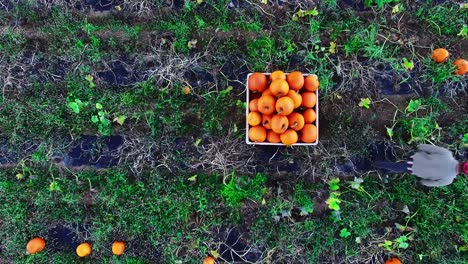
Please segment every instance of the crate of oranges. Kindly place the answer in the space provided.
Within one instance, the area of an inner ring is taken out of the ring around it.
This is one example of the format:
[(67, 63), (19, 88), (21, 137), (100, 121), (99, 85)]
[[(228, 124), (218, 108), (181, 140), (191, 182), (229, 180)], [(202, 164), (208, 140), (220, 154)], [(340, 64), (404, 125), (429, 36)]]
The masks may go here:
[(318, 93), (319, 81), (317, 76), (313, 74), (303, 74), (298, 71), (287, 73), (280, 71), (275, 71), (271, 73), (250, 73), (247, 77), (247, 82), (246, 135), (246, 144), (289, 146), (305, 146), (318, 144)]

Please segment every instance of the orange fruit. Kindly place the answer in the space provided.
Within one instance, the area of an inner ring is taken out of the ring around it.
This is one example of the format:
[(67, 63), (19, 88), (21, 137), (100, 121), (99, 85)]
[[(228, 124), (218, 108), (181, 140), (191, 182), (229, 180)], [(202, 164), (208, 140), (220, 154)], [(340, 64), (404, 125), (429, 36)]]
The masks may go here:
[(112, 245), (112, 251), (114, 255), (118, 255), (118, 256), (123, 254), (126, 248), (126, 246), (124, 242), (120, 241), (114, 241)]
[(273, 72), (270, 74), (270, 80), (272, 81), (280, 79), (285, 80), (286, 80), (286, 74), (282, 71), (278, 70)]
[(252, 126), (256, 126), (260, 124), (262, 119), (261, 115), (257, 112), (250, 112), (248, 115), (247, 120), (249, 125)]
[(314, 92), (318, 89), (319, 85), (319, 83), (318, 79), (316, 75), (310, 75), (306, 77), (304, 83), (305, 90), (312, 92)]
[(293, 130), (298, 131), (302, 129), (305, 123), (304, 117), (300, 113), (294, 112), (287, 116), (288, 118), (289, 125)]
[(314, 110), (312, 109), (306, 109), (303, 113), (303, 118), (304, 116), (305, 123), (313, 123), (316, 119), (316, 114)]
[(257, 112), (258, 110), (258, 99), (254, 99), (250, 101), (249, 104), (249, 110), (252, 111)]
[(82, 243), (76, 248), (76, 252), (79, 257), (85, 257), (91, 254), (92, 250), (92, 246), (89, 243), (85, 242), (86, 243)]
[(386, 260), (385, 263), (386, 264), (402, 264), (402, 262), (397, 258), (396, 257), (392, 257), (392, 258)]
[(188, 86), (184, 86), (182, 90), (183, 94), (188, 95), (191, 93), (191, 88)]
[(262, 96), (265, 95), (269, 95), (274, 96), (274, 95), (269, 88), (267, 89), (262, 92)]
[(271, 143), (277, 143), (281, 142), (280, 137), (280, 135), (271, 130), (270, 129), (267, 133), (267, 141)]
[(298, 139), (298, 135), (297, 132), (291, 129), (289, 129), (285, 131), (285, 132), (280, 135), (280, 139), (282, 143), (289, 146), (293, 144), (297, 143)]
[(266, 138), (266, 129), (262, 126), (254, 126), (250, 128), (248, 133), (250, 140), (254, 141), (255, 142), (264, 142)]
[(278, 114), (284, 115), (286, 116), (293, 112), (294, 108), (294, 101), (290, 97), (284, 96), (286, 97), (282, 97), (277, 100), (276, 103), (275, 107)]
[(312, 143), (316, 141), (317, 139), (317, 128), (315, 125), (311, 124), (305, 124), (301, 131), (301, 141), (305, 143)]
[(274, 115), (271, 120), (271, 128), (275, 133), (280, 134), (286, 131), (289, 125), (289, 122), (287, 117), (283, 115), (281, 115), (277, 114), (279, 115)]
[(268, 82), (266, 75), (256, 72), (249, 77), (248, 82), (248, 89), (254, 92), (262, 92), (267, 88)]
[(299, 107), (301, 105), (302, 101), (302, 97), (297, 91), (290, 89), (287, 95), (289, 97), (294, 100), (294, 107), (295, 109)]
[(437, 63), (441, 63), (445, 61), (449, 57), (449, 53), (446, 49), (442, 48), (436, 48), (432, 53), (432, 59)]
[(456, 69), (455, 74), (459, 75), (463, 75), (467, 73), (468, 71), (468, 61), (460, 58), (460, 59), (455, 60), (453, 63), (456, 67)]
[(287, 94), (289, 90), (289, 86), (288, 83), (284, 80), (280, 79), (278, 80), (272, 81), (269, 88), (273, 94), (273, 95), (277, 97), (281, 97), (287, 95)]
[(289, 73), (286, 78), (288, 85), (289, 83), (289, 88), (298, 91), (296, 90), (300, 90), (304, 85), (304, 78), (301, 72), (297, 71), (295, 71), (290, 73)]
[(305, 92), (301, 94), (302, 98), (302, 102), (301, 105), (307, 108), (311, 108), (315, 106), (317, 101), (316, 94), (313, 92)]
[(276, 111), (275, 110), (276, 101), (274, 97), (269, 95), (262, 95), (258, 100), (257, 107), (258, 105), (258, 111), (264, 114), (268, 114), (266, 115), (272, 114)]
[(35, 254), (41, 251), (45, 248), (45, 245), (46, 243), (44, 239), (40, 237), (35, 237), (28, 242), (26, 246), (26, 249), (29, 254)]
[(271, 120), (273, 116), (274, 115), (263, 115), (262, 118), (262, 123), (263, 127), (265, 127), (267, 129), (271, 129)]
[(215, 259), (213, 258), (214, 257), (208, 256), (203, 260), (203, 264), (215, 264)]

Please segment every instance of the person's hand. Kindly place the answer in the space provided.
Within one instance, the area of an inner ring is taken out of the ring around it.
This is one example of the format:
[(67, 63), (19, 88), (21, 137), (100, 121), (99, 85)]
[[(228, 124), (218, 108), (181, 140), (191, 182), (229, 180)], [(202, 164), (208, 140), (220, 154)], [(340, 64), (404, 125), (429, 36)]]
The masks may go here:
[(408, 170), (413, 174), (421, 178), (421, 184), (432, 187), (446, 186), (453, 182), (458, 173), (457, 168), (458, 163), (454, 158), (451, 152), (444, 148), (426, 144), (418, 145), (418, 150), (411, 158), (413, 160), (408, 162)]

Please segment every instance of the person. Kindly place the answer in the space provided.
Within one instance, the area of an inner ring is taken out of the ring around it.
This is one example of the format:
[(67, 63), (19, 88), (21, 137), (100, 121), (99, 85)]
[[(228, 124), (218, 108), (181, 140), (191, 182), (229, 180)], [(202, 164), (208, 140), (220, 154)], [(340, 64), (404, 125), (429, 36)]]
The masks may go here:
[(452, 183), (456, 176), (461, 173), (468, 174), (468, 162), (460, 162), (455, 159), (450, 151), (444, 148), (427, 144), (420, 144), (417, 151), (406, 164), (386, 162), (384, 161), (375, 161), (375, 167), (397, 172), (407, 172), (421, 178), (420, 183), (426, 186), (433, 187), (437, 187), (446, 186)]

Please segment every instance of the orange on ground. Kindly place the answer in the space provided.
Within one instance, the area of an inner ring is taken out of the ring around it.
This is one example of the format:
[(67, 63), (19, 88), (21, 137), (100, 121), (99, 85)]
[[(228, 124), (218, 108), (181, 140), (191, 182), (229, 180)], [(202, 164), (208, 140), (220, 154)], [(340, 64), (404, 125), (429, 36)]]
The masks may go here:
[(120, 241), (114, 241), (112, 245), (112, 251), (114, 255), (122, 255), (124, 252), (126, 248), (126, 246), (124, 242)]
[(436, 63), (440, 63), (444, 62), (448, 58), (450, 54), (449, 53), (446, 49), (442, 48), (436, 48), (432, 53), (432, 58)]
[(314, 92), (305, 92), (301, 94), (302, 98), (302, 102), (301, 105), (307, 108), (311, 108), (315, 106), (317, 100), (316, 95)]
[(288, 83), (284, 80), (280, 79), (278, 80), (272, 81), (269, 88), (273, 94), (273, 95), (277, 97), (281, 97), (287, 95), (287, 94), (289, 90), (289, 86)]
[(286, 78), (288, 85), (289, 83), (289, 88), (298, 91), (296, 90), (300, 90), (304, 85), (304, 77), (301, 72), (297, 71), (295, 71), (290, 73), (289, 73)]
[(258, 100), (257, 106), (260, 113), (267, 114), (267, 115), (272, 114), (275, 112), (275, 107), (276, 101), (274, 97), (269, 95), (262, 95)]
[(286, 131), (289, 126), (289, 122), (287, 117), (286, 116), (277, 114), (272, 117), (271, 124), (271, 128), (275, 133), (280, 134)]
[(316, 141), (317, 139), (317, 128), (315, 125), (311, 124), (305, 124), (302, 130), (301, 131), (301, 141), (305, 143), (312, 143)]
[(310, 75), (306, 77), (304, 83), (305, 90), (313, 92), (317, 90), (319, 86), (319, 82), (317, 76), (315, 75)]
[(269, 130), (271, 129), (271, 120), (273, 116), (274, 115), (262, 115), (262, 123), (263, 127), (264, 127)]
[(295, 112), (288, 115), (288, 120), (290, 128), (291, 128), (296, 131), (298, 131), (302, 129), (305, 123), (304, 116), (299, 113)]
[(294, 100), (289, 97), (286, 96), (279, 98), (276, 102), (275, 108), (278, 113), (279, 114), (287, 116), (288, 115), (293, 112), (294, 108)]
[(45, 243), (46, 243), (44, 239), (40, 237), (35, 237), (28, 242), (26, 246), (26, 249), (29, 254), (35, 254), (41, 251), (45, 248)]
[(247, 120), (249, 125), (252, 126), (256, 126), (260, 124), (262, 119), (262, 116), (257, 112), (250, 112), (248, 115)]
[(302, 97), (297, 91), (290, 89), (287, 95), (289, 97), (294, 100), (294, 107), (295, 109), (299, 107), (301, 105), (302, 101)]
[(86, 243), (82, 243), (76, 248), (76, 252), (79, 257), (85, 257), (91, 254), (92, 250), (92, 246), (89, 243), (85, 242)]
[(191, 88), (188, 86), (184, 86), (182, 90), (185, 95), (189, 95), (191, 92)]
[(203, 262), (203, 264), (215, 264), (215, 259), (213, 257), (209, 256), (205, 257), (205, 258)]
[(385, 261), (385, 264), (402, 264), (402, 263), (398, 258), (394, 257), (392, 257), (392, 258)]
[(285, 132), (280, 135), (281, 142), (284, 144), (289, 146), (290, 145), (297, 143), (298, 139), (298, 135), (297, 132), (291, 129), (289, 129), (285, 131)]
[(456, 69), (455, 74), (459, 75), (463, 75), (467, 73), (468, 71), (468, 61), (464, 59), (458, 59), (453, 62), (453, 63), (456, 67)]
[(303, 118), (304, 116), (305, 123), (313, 123), (316, 119), (316, 114), (314, 110), (315, 109), (306, 109), (303, 113)]
[(249, 77), (248, 82), (248, 89), (254, 92), (262, 92), (267, 88), (268, 82), (266, 75), (263, 74), (258, 72), (255, 72)]
[(249, 104), (249, 109), (250, 111), (254, 111), (257, 112), (258, 110), (258, 99), (254, 99), (250, 101)]
[(281, 142), (280, 137), (280, 135), (271, 130), (270, 129), (267, 133), (267, 141), (271, 143), (277, 143)]
[(266, 129), (262, 126), (254, 126), (249, 129), (249, 137), (251, 141), (258, 142), (264, 142), (266, 138)]
[(284, 72), (279, 70), (275, 71), (270, 74), (270, 80), (272, 81), (280, 79), (285, 80), (286, 80), (286, 76)]

